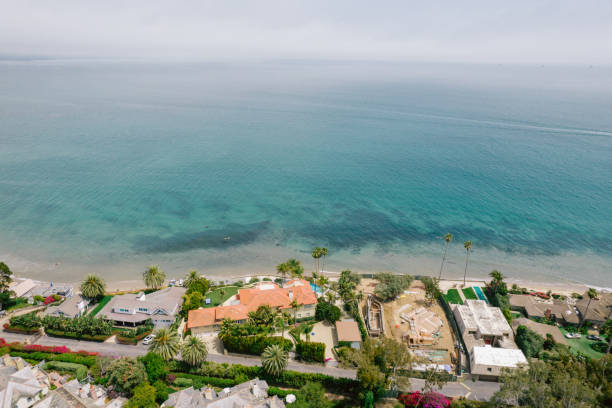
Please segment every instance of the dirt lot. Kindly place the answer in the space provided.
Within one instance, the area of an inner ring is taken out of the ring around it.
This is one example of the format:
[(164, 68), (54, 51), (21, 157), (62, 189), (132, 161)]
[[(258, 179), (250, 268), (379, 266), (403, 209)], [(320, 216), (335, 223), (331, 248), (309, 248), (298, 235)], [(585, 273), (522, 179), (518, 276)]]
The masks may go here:
[[(414, 281), (408, 290), (409, 293), (401, 295), (400, 299), (390, 302), (384, 304), (385, 328), (385, 335), (393, 337), (401, 342), (403, 336), (408, 330), (408, 323), (405, 323), (399, 316), (400, 311), (406, 313), (418, 308), (423, 307), (434, 312), (443, 321), (443, 325), (440, 331), (440, 336), (432, 346), (426, 346), (414, 347), (413, 350), (443, 350), (447, 351), (446, 353), (438, 352), (436, 354), (437, 358), (435, 363), (440, 364), (451, 364), (451, 360), (449, 352), (454, 352), (454, 341), (451, 332), (452, 330), (440, 305), (436, 301), (430, 306), (425, 305), (425, 291), (422, 282), (418, 281)], [(405, 305), (409, 306), (402, 309)]]

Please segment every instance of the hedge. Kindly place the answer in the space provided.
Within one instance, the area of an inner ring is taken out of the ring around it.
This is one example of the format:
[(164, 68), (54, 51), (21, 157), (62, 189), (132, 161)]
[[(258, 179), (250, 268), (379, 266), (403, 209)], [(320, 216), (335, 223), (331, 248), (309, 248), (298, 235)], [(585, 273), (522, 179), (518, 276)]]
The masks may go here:
[(4, 331), (11, 333), (24, 334), (31, 335), (39, 332), (41, 328), (28, 328), (21, 326), (13, 326), (6, 324), (4, 326)]
[(111, 336), (105, 335), (95, 335), (81, 334), (69, 332), (57, 331), (59, 330), (46, 329), (45, 332), (48, 336), (57, 337), (73, 339), (93, 341), (99, 342), (103, 342)]
[(192, 382), (188, 386), (193, 384), (194, 389), (199, 389), (207, 385), (210, 385), (215, 387), (224, 388), (231, 387), (237, 384), (234, 379), (230, 379), (213, 377), (190, 374), (178, 372), (172, 372), (171, 374), (176, 376), (174, 383), (178, 385), (177, 382), (180, 381), (186, 383), (185, 379)]
[(270, 386), (268, 389), (268, 394), (269, 396), (273, 396), (275, 395), (282, 399), (284, 399), (287, 395), (292, 394), (296, 395), (295, 394), (299, 391), (296, 389), (286, 390), (278, 388), (279, 387)]
[(74, 374), (76, 378), (80, 381), (87, 377), (88, 372), (87, 367), (81, 364), (62, 362), (56, 361), (52, 361), (45, 364), (44, 367), (45, 370), (54, 370), (68, 372)]
[(301, 341), (296, 344), (296, 353), (303, 361), (316, 362), (325, 362), (325, 344), (317, 342), (303, 342)]
[[(180, 376), (186, 378), (206, 378), (213, 385), (211, 378), (222, 379), (229, 379), (240, 384), (247, 379), (253, 379), (258, 378), (264, 380), (270, 385), (274, 385), (289, 388), (301, 388), (306, 382), (316, 382), (320, 383), (329, 391), (349, 395), (358, 393), (360, 390), (359, 381), (348, 378), (337, 378), (323, 374), (313, 373), (305, 373), (288, 370), (284, 371), (279, 377), (273, 377), (267, 374), (261, 366), (246, 366), (238, 364), (227, 365), (210, 362), (207, 362), (200, 367), (196, 368), (191, 367), (179, 361), (171, 361), (169, 364), (172, 371), (172, 375)], [(204, 370), (215, 373), (213, 377), (201, 375), (187, 374), (187, 372), (195, 373)], [(232, 386), (230, 385), (224, 385), (221, 387)]]
[(265, 335), (239, 336), (234, 336), (228, 335), (223, 337), (223, 346), (230, 352), (245, 354), (261, 355), (265, 349), (267, 347), (274, 344), (278, 344), (287, 351), (289, 351), (293, 348), (293, 344), (290, 340), (277, 336), (269, 337)]
[(96, 362), (96, 356), (87, 356), (76, 354), (69, 353), (61, 354), (57, 354), (41, 352), (10, 351), (10, 355), (14, 357), (19, 357), (40, 361), (54, 361), (79, 364), (87, 366), (88, 367), (92, 367)]

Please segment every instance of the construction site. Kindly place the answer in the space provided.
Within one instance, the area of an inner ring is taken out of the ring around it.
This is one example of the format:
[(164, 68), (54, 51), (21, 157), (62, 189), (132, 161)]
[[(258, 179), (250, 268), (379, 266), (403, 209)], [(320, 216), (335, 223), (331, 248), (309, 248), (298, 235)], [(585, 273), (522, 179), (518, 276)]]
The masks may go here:
[(364, 279), (361, 286), (366, 296), (363, 306), (364, 317), (369, 334), (376, 337), (383, 336), (392, 337), (407, 344), (416, 356), (422, 357), (432, 364), (451, 366), (455, 361), (455, 340), (443, 310), (436, 301), (430, 303), (426, 302), (424, 284), (416, 279), (406, 291), (393, 301), (383, 303), (378, 300), (374, 294), (374, 289), (377, 282), (373, 280)]

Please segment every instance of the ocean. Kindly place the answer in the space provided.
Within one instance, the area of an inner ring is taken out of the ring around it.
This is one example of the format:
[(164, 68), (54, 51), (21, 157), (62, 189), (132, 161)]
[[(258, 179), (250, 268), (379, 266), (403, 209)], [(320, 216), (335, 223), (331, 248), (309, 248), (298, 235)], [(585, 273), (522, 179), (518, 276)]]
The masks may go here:
[(107, 280), (137, 279), (148, 264), (158, 264), (173, 278), (192, 268), (217, 277), (249, 272), (272, 273), (276, 264), (295, 256), (310, 270), (314, 269), (310, 251), (316, 245), (330, 248), (325, 269), (438, 275), (446, 232), (454, 233), (443, 277), (463, 277), (465, 262), (464, 240), (474, 243), (467, 276), (483, 277), (494, 268), (513, 278), (586, 283), (612, 287), (612, 67), (569, 67), (307, 61), (275, 61), (187, 62), (79, 60), (0, 60), (0, 256), (18, 273), (49, 280), (74, 281), (91, 271), (102, 274)]

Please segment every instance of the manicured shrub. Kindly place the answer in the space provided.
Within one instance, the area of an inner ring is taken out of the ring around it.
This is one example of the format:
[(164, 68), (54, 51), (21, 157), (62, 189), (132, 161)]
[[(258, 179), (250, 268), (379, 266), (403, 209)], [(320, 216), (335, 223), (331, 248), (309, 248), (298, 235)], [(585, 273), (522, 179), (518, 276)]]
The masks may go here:
[(282, 399), (284, 399), (287, 395), (292, 394), (296, 394), (298, 390), (285, 390), (274, 386), (270, 386), (268, 390), (268, 394), (269, 396), (273, 396), (275, 395)]
[(296, 348), (296, 353), (302, 361), (315, 362), (325, 362), (325, 344), (316, 342), (301, 342), (303, 341), (297, 343)]
[(277, 336), (270, 337), (263, 335), (241, 336), (234, 336), (228, 335), (223, 338), (224, 347), (229, 351), (235, 353), (260, 355), (266, 347), (274, 344), (278, 344), (286, 350), (289, 351), (293, 348), (293, 344), (290, 340)]
[(41, 327), (41, 319), (37, 316), (35, 312), (31, 312), (33, 313), (29, 313), (11, 317), (9, 320), (10, 326), (19, 328), (30, 329), (37, 329)]
[(52, 361), (45, 363), (44, 370), (56, 370), (62, 372), (68, 372), (72, 374), (80, 381), (87, 377), (88, 372), (87, 367), (81, 364), (72, 363), (57, 361)]
[(155, 382), (159, 380), (163, 380), (167, 378), (169, 370), (168, 370), (166, 361), (159, 355), (153, 352), (149, 352), (144, 356), (138, 358), (144, 365), (149, 381)]
[(180, 382), (185, 382), (182, 380), (189, 380), (189, 385), (193, 385), (194, 388), (199, 389), (207, 385), (209, 385), (220, 388), (232, 387), (238, 383), (233, 379), (218, 378), (214, 377), (202, 376), (192, 374), (182, 373), (172, 373), (177, 377), (173, 384), (177, 384), (180, 380)]
[(543, 348), (544, 340), (541, 336), (532, 330), (523, 325), (517, 327), (515, 339), (517, 345), (523, 352), (527, 358), (537, 357)]
[(179, 377), (175, 379), (175, 380), (173, 383), (176, 387), (183, 388), (189, 387), (193, 385), (193, 383), (192, 379)]

